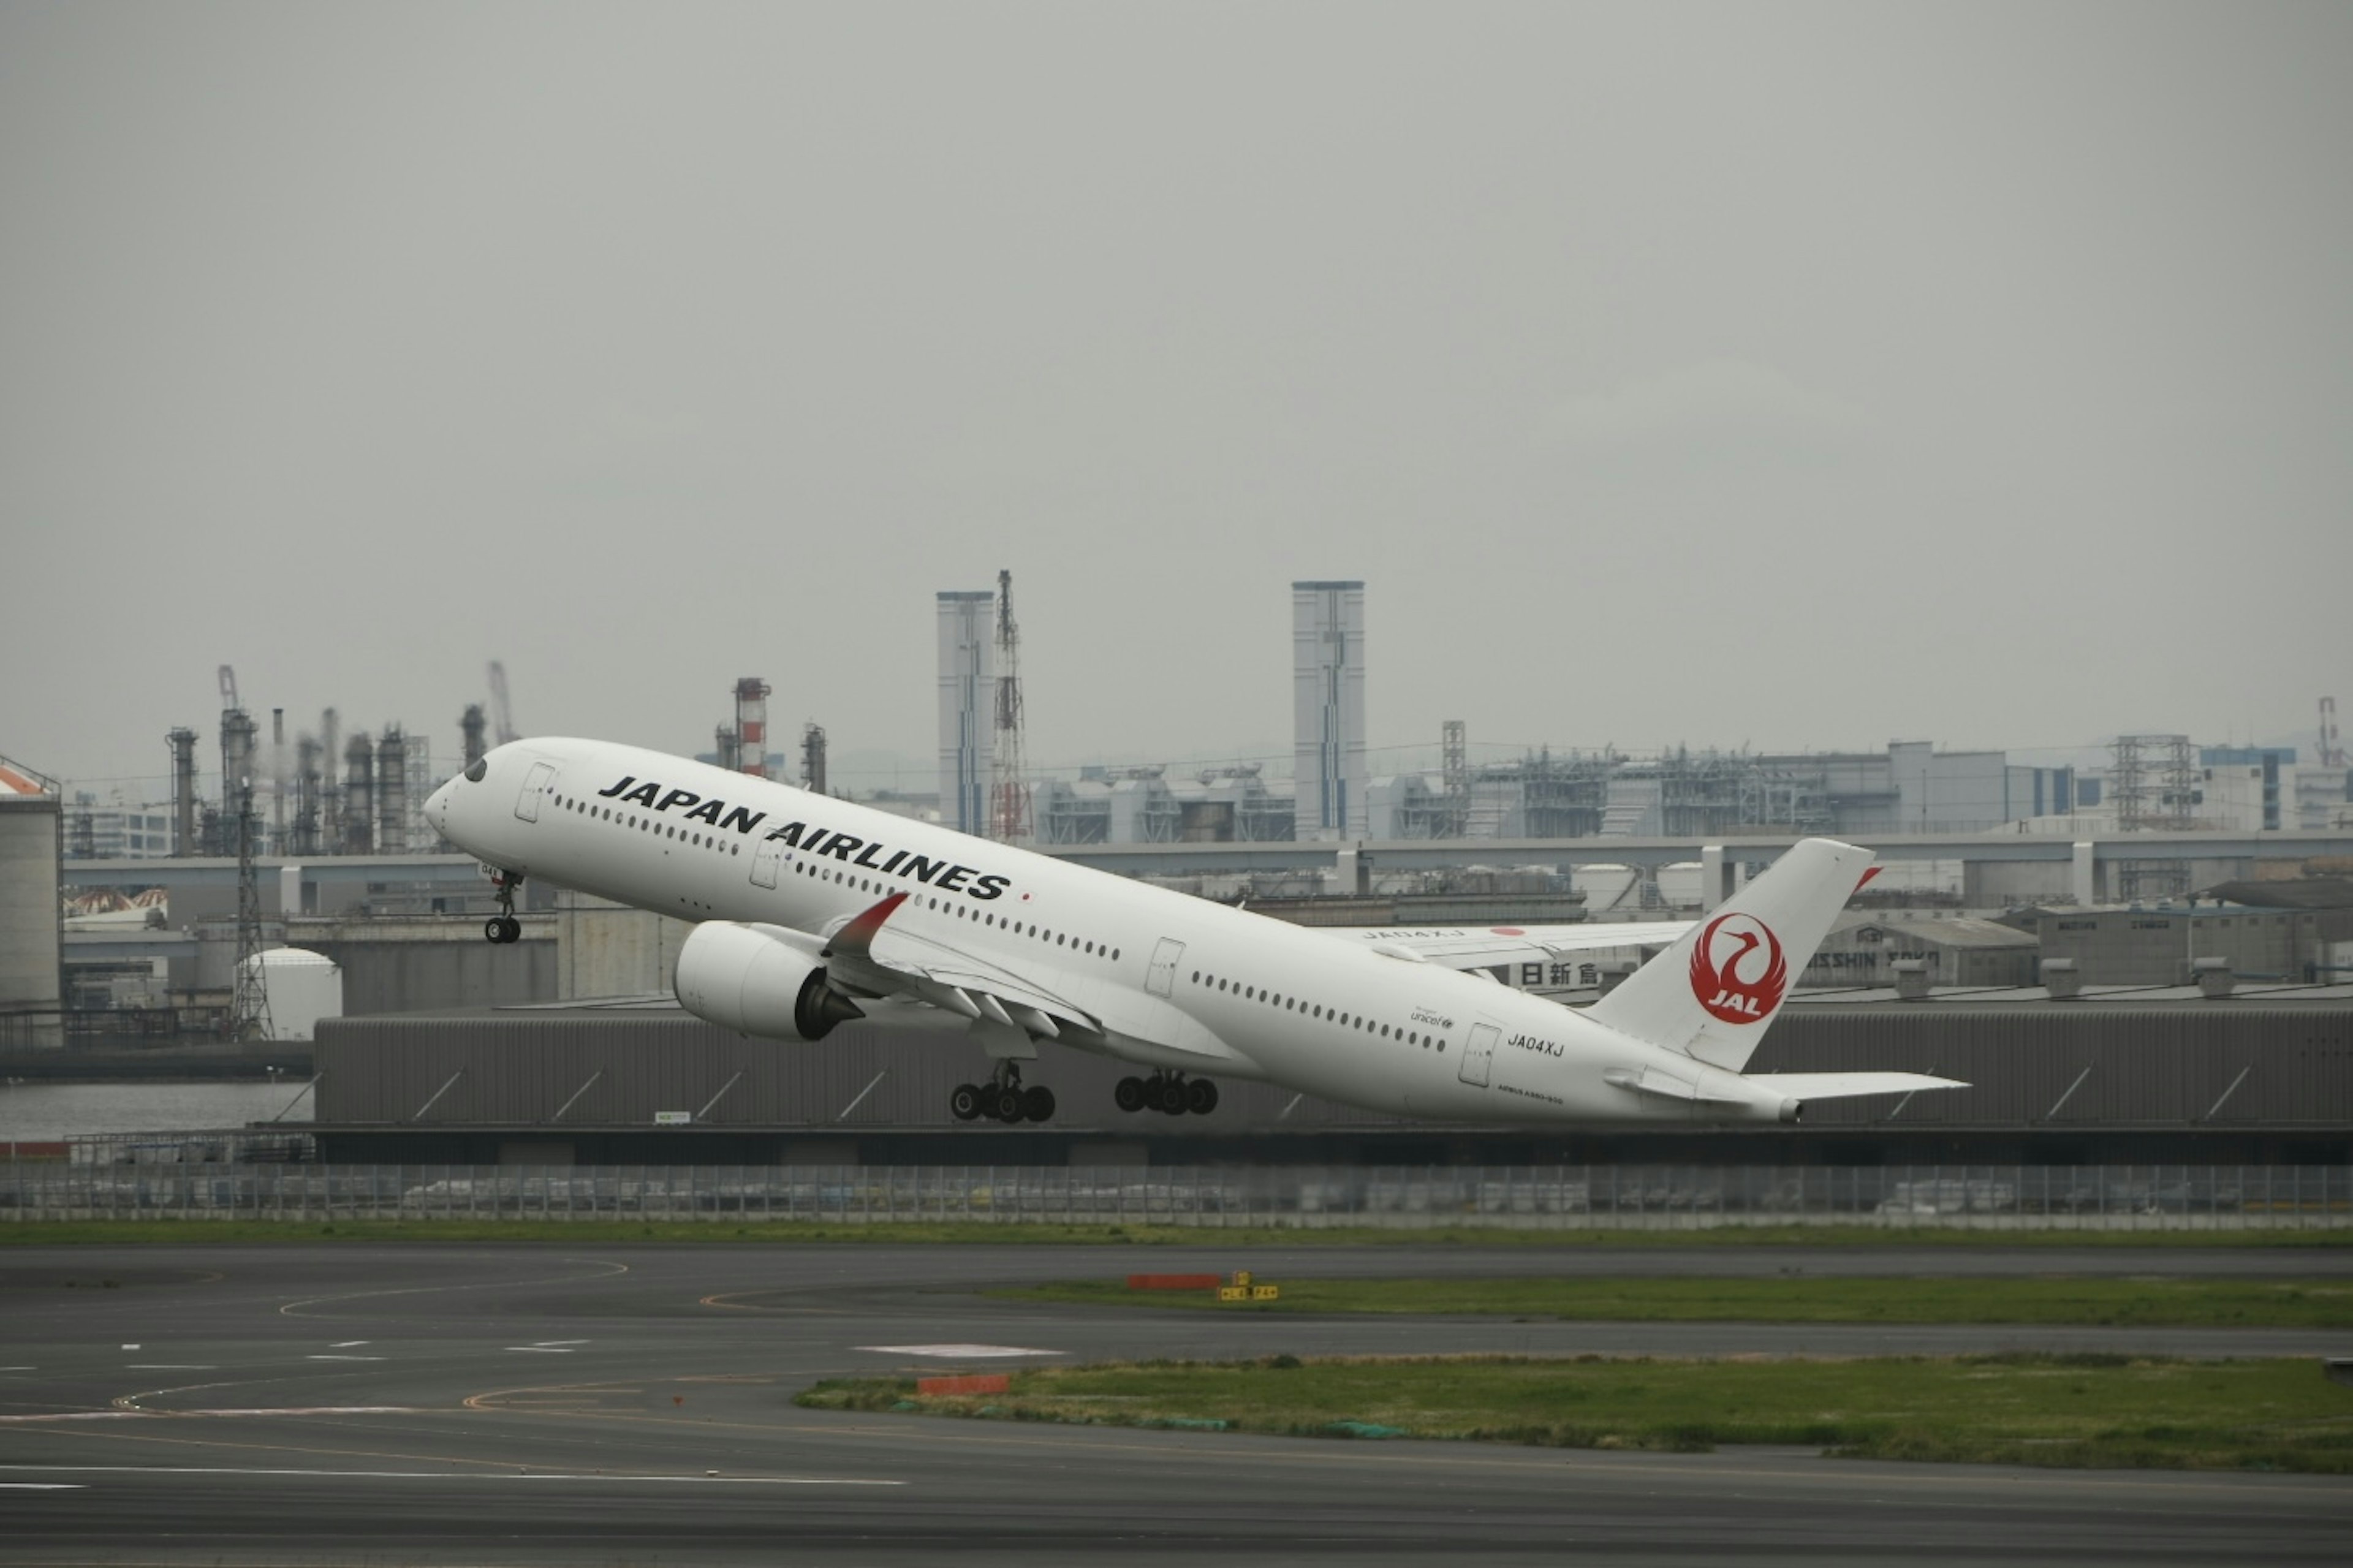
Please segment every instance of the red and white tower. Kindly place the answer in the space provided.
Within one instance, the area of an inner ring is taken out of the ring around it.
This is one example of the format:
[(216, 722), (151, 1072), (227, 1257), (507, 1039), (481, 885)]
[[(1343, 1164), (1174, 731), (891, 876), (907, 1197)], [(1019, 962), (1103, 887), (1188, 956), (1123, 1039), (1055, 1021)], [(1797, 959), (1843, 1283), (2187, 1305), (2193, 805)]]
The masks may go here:
[(767, 701), (772, 688), (758, 677), (741, 678), (735, 685), (736, 720), (737, 771), (763, 777), (767, 775), (765, 743), (767, 721)]

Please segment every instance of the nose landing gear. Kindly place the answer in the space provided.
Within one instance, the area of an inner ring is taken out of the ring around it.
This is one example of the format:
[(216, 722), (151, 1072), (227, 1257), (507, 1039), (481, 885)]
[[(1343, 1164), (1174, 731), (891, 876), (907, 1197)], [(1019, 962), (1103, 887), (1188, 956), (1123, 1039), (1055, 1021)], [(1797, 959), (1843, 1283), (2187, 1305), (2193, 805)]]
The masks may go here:
[(1123, 1078), (1115, 1087), (1114, 1099), (1120, 1110), (1130, 1113), (1149, 1109), (1171, 1115), (1188, 1113), (1205, 1115), (1214, 1111), (1220, 1099), (1216, 1084), (1208, 1079), (1188, 1079), (1183, 1073), (1154, 1073), (1147, 1079)]
[(522, 875), (493, 870), (490, 879), (498, 897), (501, 913), (485, 921), (484, 931), (486, 939), (493, 944), (512, 944), (521, 939), (521, 925), (513, 911), (515, 891), (522, 885), (524, 879)]
[(1057, 1103), (1051, 1089), (1043, 1086), (1022, 1086), (1018, 1063), (1008, 1059), (999, 1061), (989, 1083), (982, 1085), (962, 1084), (951, 1093), (950, 1111), (959, 1121), (970, 1121), (987, 1116), (1008, 1124), (1023, 1121), (1043, 1122), (1052, 1119)]

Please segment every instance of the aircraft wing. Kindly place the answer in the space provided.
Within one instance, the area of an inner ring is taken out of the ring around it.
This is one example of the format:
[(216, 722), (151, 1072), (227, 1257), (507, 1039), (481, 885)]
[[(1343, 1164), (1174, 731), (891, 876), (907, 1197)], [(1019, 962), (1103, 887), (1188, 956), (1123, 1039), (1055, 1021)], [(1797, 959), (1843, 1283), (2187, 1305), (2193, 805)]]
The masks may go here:
[(1016, 1028), (1029, 1036), (1089, 1048), (1105, 1047), (1113, 1033), (1231, 1069), (1250, 1065), (1241, 1056), (1164, 1000), (1132, 992), (1097, 990), (1102, 1001), (1091, 1005), (1077, 1002), (1069, 984), (1050, 972), (1018, 972), (932, 937), (887, 923), (906, 895), (898, 893), (850, 919), (822, 938), (798, 937), (800, 943), (818, 943), (833, 981), (857, 994), (909, 997), (966, 1018)]
[(1899, 1071), (1866, 1071), (1819, 1073), (1763, 1073), (1744, 1075), (1746, 1081), (1801, 1100), (1831, 1099), (1971, 1087), (1965, 1082), (1935, 1076)]
[(1681, 939), (1695, 921), (1669, 921), (1516, 927), (1373, 928), (1327, 933), (1366, 945), (1388, 956), (1435, 963), (1453, 969), (1479, 969), (1511, 963), (1548, 962), (1581, 953), (1631, 948), (1663, 948)]
[(1101, 1039), (1103, 1021), (1038, 977), (1022, 975), (923, 935), (885, 924), (908, 895), (894, 894), (832, 930), (820, 951), (837, 984), (871, 996), (905, 995), (972, 1019), (985, 1019), (1050, 1039), (1075, 1034), (1080, 1039)]

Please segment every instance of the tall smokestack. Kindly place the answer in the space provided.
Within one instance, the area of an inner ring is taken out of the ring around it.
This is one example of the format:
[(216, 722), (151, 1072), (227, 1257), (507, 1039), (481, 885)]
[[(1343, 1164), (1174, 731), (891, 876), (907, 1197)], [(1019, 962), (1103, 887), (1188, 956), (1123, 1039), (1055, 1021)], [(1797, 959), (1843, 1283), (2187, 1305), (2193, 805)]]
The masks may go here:
[(772, 688), (758, 677), (741, 678), (735, 685), (737, 757), (736, 771), (763, 777), (766, 776), (765, 741), (767, 701)]
[(320, 803), (322, 851), (328, 853), (343, 853), (343, 793), (335, 779), (336, 760), (341, 754), (339, 713), (332, 707), (322, 710), (321, 729), (322, 787)]
[(320, 745), (316, 739), (306, 734), (298, 740), (295, 784), (296, 804), (290, 852), (299, 857), (314, 856), (320, 852)]
[(272, 753), (269, 763), (273, 815), (272, 846), (281, 856), (285, 851), (287, 840), (286, 798), (287, 771), (283, 708), (278, 707), (272, 709)]
[(385, 856), (406, 853), (406, 741), (398, 725), (387, 726), (378, 745), (376, 756), (375, 799), (377, 822), (376, 852)]
[(194, 856), (197, 851), (195, 763), (195, 750), (198, 736), (195, 731), (183, 727), (169, 731), (166, 741), (171, 752), (174, 827), (173, 854), (176, 858)]
[(345, 748), (346, 767), (342, 823), (342, 851), (346, 854), (365, 855), (372, 850), (373, 763), (374, 752), (366, 735), (353, 735)]

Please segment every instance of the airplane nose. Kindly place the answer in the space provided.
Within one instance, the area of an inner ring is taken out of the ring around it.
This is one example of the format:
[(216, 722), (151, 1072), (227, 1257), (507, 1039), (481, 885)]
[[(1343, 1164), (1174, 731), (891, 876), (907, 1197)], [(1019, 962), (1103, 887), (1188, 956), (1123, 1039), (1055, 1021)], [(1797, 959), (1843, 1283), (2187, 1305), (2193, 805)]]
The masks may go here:
[(453, 779), (446, 782), (430, 795), (423, 807), (423, 815), (436, 833), (446, 835), (446, 822), (449, 797), (458, 781)]

